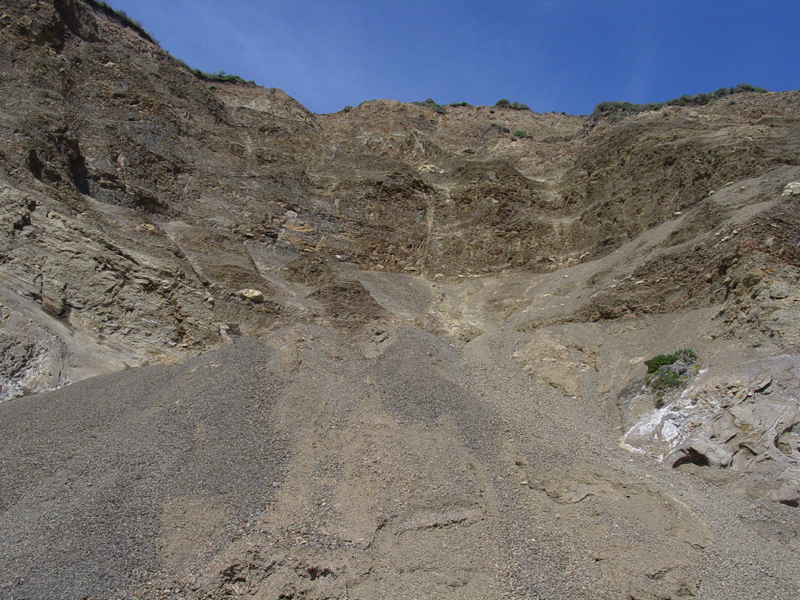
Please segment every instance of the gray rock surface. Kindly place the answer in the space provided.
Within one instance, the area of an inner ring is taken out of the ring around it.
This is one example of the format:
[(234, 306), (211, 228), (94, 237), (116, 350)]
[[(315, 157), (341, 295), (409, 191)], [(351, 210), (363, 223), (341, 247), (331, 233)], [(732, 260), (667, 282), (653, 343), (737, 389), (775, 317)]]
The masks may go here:
[[(675, 467), (688, 462), (728, 469), (746, 475), (737, 485), (755, 495), (760, 494), (791, 505), (797, 505), (796, 489), (800, 479), (800, 456), (796, 431), (800, 428), (800, 384), (797, 356), (784, 355), (749, 362), (732, 369), (726, 369), (725, 375), (714, 374), (711, 369), (705, 370), (676, 398), (660, 409), (651, 410), (634, 420), (621, 440), (624, 446), (657, 454), (666, 465)], [(642, 398), (627, 400), (628, 406), (635, 406)]]

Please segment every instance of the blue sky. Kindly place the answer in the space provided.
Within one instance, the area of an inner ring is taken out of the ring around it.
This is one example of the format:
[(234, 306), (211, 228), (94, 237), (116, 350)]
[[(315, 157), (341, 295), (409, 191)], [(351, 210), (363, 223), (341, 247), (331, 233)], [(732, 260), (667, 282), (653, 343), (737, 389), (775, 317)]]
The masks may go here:
[(206, 72), (227, 71), (266, 87), (279, 87), (316, 113), (334, 112), (369, 99), (388, 98), (408, 102), (430, 98), (442, 104), (464, 101), (474, 104), (493, 104), (500, 98), (526, 103), (536, 112), (589, 113), (600, 101), (619, 100), (646, 103), (747, 83), (774, 91), (800, 89), (800, 0), (393, 0), (107, 0), (110, 5), (137, 20), (173, 55)]

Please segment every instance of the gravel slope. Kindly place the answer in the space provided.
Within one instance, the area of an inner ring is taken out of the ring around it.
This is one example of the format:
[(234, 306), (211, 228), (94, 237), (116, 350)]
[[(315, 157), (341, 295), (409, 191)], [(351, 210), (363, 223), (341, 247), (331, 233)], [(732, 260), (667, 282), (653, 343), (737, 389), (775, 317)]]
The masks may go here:
[[(528, 336), (497, 315), (503, 294), (518, 293), (513, 281), (485, 281), (441, 287), (464, 319), (485, 332), (467, 343), (397, 322), (360, 330), (302, 325), (275, 331), (263, 340), (234, 336), (232, 345), (176, 366), (149, 366), (91, 379), (51, 393), (19, 399), (0, 405), (1, 469), (0, 564), (2, 595), (16, 598), (581, 598), (796, 598), (800, 592), (796, 509), (780, 504), (755, 501), (696, 475), (696, 466), (670, 470), (620, 448), (618, 423), (595, 395), (570, 395), (526, 375), (511, 355)], [(401, 303), (406, 314), (430, 309), (431, 293), (415, 279), (392, 276), (379, 284), (389, 299), (393, 286), (405, 288)]]

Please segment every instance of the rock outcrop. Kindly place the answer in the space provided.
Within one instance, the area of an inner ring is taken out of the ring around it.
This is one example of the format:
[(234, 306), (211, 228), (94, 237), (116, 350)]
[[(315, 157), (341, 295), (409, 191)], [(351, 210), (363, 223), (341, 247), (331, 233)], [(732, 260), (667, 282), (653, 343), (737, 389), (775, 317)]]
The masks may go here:
[[(800, 389), (797, 376), (798, 356), (781, 355), (770, 359), (749, 362), (715, 377), (704, 371), (675, 399), (656, 411), (648, 411), (633, 422), (622, 438), (623, 445), (635, 450), (659, 453), (661, 462), (673, 467), (688, 463), (728, 469), (745, 475), (738, 486), (796, 507), (800, 500), (800, 455), (797, 432), (800, 428)], [(647, 391), (642, 395), (625, 400), (634, 413), (637, 404), (649, 402)]]

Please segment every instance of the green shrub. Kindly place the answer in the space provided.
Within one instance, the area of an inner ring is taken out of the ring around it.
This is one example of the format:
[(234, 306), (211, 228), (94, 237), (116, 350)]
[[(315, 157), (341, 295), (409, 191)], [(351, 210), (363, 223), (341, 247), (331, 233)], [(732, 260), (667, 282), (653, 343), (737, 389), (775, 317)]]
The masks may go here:
[[(208, 73), (201, 70), (191, 67), (181, 59), (175, 58), (178, 64), (200, 80), (210, 83), (226, 83), (246, 85), (254, 85), (253, 80), (246, 80), (239, 76), (228, 74), (223, 71), (212, 73)], [(215, 89), (211, 91), (217, 90), (216, 86), (209, 86)]]
[(472, 105), (467, 102), (456, 102), (446, 105), (449, 107), (468, 107)]
[(671, 354), (664, 354), (658, 355), (646, 361), (645, 364), (648, 369), (647, 373), (650, 374), (658, 372), (662, 366), (674, 365), (679, 359), (693, 365), (697, 358), (696, 353), (690, 349), (684, 349)]
[(767, 90), (746, 84), (740, 84), (730, 88), (721, 88), (711, 93), (696, 94), (692, 96), (683, 95), (678, 98), (659, 103), (637, 104), (616, 101), (612, 102), (603, 102), (598, 104), (591, 115), (592, 121), (604, 117), (613, 122), (621, 120), (630, 116), (644, 112), (657, 110), (666, 106), (703, 106), (720, 99), (733, 95), (747, 92), (766, 93)]
[(100, 0), (87, 0), (87, 3), (93, 8), (102, 12), (106, 15), (116, 20), (123, 25), (131, 29), (144, 39), (160, 47), (160, 45), (142, 26), (139, 22), (129, 17), (124, 11), (114, 9), (104, 1)]
[(498, 100), (494, 106), (498, 108), (511, 108), (517, 110), (530, 110), (529, 106), (523, 103), (517, 102), (511, 102), (506, 99)]
[(512, 134), (516, 137), (523, 138), (527, 137), (527, 133), (525, 131), (521, 130), (517, 130)]
[(255, 82), (246, 80), (241, 77), (236, 75), (228, 74), (224, 71), (220, 71), (212, 73), (208, 73), (200, 70), (201, 69), (189, 69), (193, 74), (200, 79), (207, 82), (213, 82), (237, 84), (252, 84)]
[[(767, 93), (768, 90), (750, 85), (745, 83), (743, 83), (729, 89), (729, 94), (744, 93), (744, 92)], [(721, 90), (725, 90), (722, 87)]]
[(425, 107), (435, 111), (441, 114), (446, 114), (449, 112), (447, 108), (435, 102), (431, 97), (421, 102), (416, 101), (411, 104)]
[(671, 354), (663, 354), (654, 357), (644, 362), (648, 369), (645, 383), (654, 393), (656, 405), (659, 409), (663, 406), (664, 394), (666, 390), (681, 387), (697, 372), (697, 355), (692, 349), (684, 349)]

